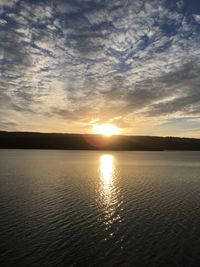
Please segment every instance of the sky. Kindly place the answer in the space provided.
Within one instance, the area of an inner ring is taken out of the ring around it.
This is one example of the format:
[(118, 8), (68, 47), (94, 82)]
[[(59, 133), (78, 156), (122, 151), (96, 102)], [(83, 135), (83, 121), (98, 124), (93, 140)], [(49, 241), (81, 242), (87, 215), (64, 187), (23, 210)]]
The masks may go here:
[(133, 135), (150, 135), (200, 137), (200, 0), (47, 0), (0, 0), (0, 130), (17, 131), (92, 133), (93, 126), (101, 124), (113, 124), (122, 129), (122, 134)]

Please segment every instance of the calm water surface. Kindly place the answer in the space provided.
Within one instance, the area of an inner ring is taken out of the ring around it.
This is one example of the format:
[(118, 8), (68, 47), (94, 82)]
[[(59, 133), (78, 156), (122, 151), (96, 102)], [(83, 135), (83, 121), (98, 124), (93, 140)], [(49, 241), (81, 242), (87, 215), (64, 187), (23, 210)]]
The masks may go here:
[(24, 267), (81, 266), (154, 266), (184, 266), (189, 267), (200, 266), (200, 152), (105, 152), (57, 151), (25, 150), (0, 150), (0, 266)]

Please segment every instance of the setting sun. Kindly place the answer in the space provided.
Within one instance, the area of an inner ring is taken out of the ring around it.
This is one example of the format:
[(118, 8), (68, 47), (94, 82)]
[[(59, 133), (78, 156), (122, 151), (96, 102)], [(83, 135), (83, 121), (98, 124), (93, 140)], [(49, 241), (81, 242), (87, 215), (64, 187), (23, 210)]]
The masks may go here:
[(120, 133), (120, 129), (116, 126), (111, 124), (103, 124), (101, 125), (95, 125), (94, 128), (94, 132), (97, 134), (101, 134), (106, 136), (110, 136), (119, 134)]

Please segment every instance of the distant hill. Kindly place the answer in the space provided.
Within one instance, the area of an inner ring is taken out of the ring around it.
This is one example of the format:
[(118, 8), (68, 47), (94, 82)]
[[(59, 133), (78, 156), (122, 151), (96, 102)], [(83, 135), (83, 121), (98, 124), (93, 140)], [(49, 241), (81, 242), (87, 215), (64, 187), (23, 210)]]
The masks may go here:
[(105, 137), (100, 135), (86, 134), (71, 134), (49, 133), (21, 132), (10, 132), (0, 131), (0, 149), (52, 149), (75, 150), (113, 150), (130, 151), (134, 150), (149, 151), (176, 150), (200, 150), (200, 139), (187, 138), (167, 137), (145, 136), (119, 136)]

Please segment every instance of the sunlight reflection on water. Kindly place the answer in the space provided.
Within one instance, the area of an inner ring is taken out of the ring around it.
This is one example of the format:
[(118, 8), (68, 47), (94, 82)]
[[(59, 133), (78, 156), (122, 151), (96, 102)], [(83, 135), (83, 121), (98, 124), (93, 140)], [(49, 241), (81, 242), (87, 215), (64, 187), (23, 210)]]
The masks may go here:
[(102, 155), (100, 158), (100, 176), (102, 181), (103, 187), (103, 192), (105, 197), (106, 197), (108, 201), (110, 197), (111, 196), (113, 183), (114, 169), (115, 168), (114, 163), (114, 157), (111, 155)]
[[(115, 159), (113, 155), (105, 154), (100, 157), (99, 162), (99, 170), (101, 182), (100, 196), (101, 200), (101, 204), (103, 208), (104, 212), (104, 222), (106, 226), (106, 230), (109, 230), (114, 222), (116, 221), (120, 221), (120, 216), (117, 212), (118, 202), (118, 193), (117, 189), (115, 185), (115, 180), (116, 172)], [(110, 234), (112, 237), (112, 232)]]

